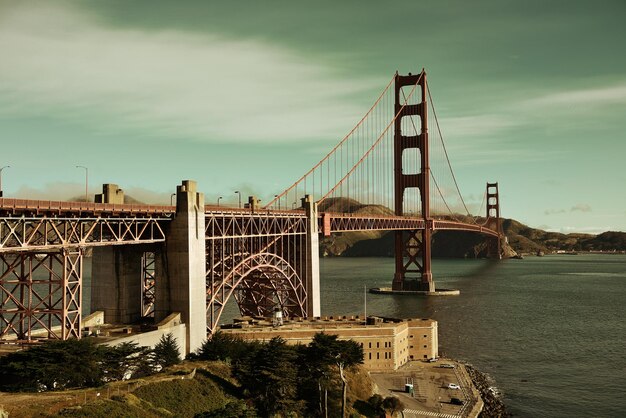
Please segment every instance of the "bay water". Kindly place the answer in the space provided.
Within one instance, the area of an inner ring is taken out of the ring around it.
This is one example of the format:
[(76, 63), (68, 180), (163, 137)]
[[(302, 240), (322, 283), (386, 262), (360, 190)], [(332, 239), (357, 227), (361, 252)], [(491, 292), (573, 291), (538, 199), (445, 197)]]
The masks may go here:
[(429, 297), (365, 294), (364, 288), (390, 286), (394, 268), (392, 258), (326, 258), (321, 260), (321, 299), (323, 315), (348, 315), (363, 314), (366, 302), (367, 314), (403, 318), (418, 317), (435, 318), (439, 324), (440, 353), (470, 363), (493, 378), (511, 412), (518, 417), (626, 417), (626, 255), (583, 254), (579, 255), (553, 255), (501, 261), (444, 259), (433, 259), (433, 276), (438, 288), (452, 288), (461, 290), (461, 295)]

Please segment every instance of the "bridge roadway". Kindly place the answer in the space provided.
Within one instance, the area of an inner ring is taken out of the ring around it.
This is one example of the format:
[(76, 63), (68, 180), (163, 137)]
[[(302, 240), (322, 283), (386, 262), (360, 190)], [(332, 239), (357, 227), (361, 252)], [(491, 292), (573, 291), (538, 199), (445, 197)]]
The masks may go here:
[[(175, 206), (163, 205), (117, 204), (53, 201), (0, 198), (0, 252), (31, 251), (42, 251), (81, 246), (99, 246), (154, 243), (165, 241), (165, 224), (172, 220), (176, 210)], [(267, 226), (263, 227), (260, 223), (299, 218), (307, 217), (303, 210), (257, 210), (205, 205), (206, 218), (219, 218), (230, 219), (232, 233), (241, 237), (265, 234), (289, 234), (288, 228)], [(325, 237), (335, 232), (409, 230), (424, 230), (427, 221), (419, 218), (392, 216), (365, 216), (325, 212), (318, 215), (319, 230)], [(453, 230), (474, 232), (497, 238), (497, 232), (484, 226), (436, 218), (429, 220), (431, 230)], [(217, 232), (210, 227), (216, 223), (206, 222), (206, 239), (219, 235), (223, 237), (226, 231)], [(248, 219), (249, 226), (235, 228), (235, 223)]]

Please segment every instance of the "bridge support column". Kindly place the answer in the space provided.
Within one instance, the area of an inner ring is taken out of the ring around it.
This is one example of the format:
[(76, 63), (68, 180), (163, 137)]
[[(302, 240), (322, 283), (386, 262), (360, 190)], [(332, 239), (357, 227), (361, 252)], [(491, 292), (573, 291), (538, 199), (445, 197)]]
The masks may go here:
[(488, 227), (497, 231), (499, 237), (487, 239), (487, 258), (496, 259), (502, 259), (503, 254), (501, 237), (503, 236), (502, 226), (500, 216), (498, 182), (494, 183), (487, 183), (486, 192), (486, 209), (487, 225)]
[(303, 201), (303, 206), (306, 212), (308, 225), (307, 226), (306, 257), (306, 281), (307, 303), (307, 317), (316, 317), (321, 315), (320, 292), (319, 248), (319, 238), (317, 210), (317, 204), (310, 195), (306, 195)]
[[(159, 320), (171, 312), (181, 312), (182, 320), (186, 325), (187, 341), (185, 352), (190, 353), (196, 351), (207, 338), (206, 289), (206, 258), (204, 194), (197, 192), (196, 181), (186, 180), (177, 186), (176, 201), (176, 215), (170, 226), (166, 239), (165, 252), (165, 259), (156, 265), (157, 278), (164, 278), (156, 281), (156, 293), (155, 320)], [(167, 275), (160, 272), (166, 270)]]
[[(424, 70), (420, 74), (403, 76), (396, 75), (395, 84), (395, 114), (399, 116), (394, 120), (394, 167), (395, 215), (404, 216), (405, 189), (417, 188), (419, 192), (421, 214), (425, 222), (424, 229), (406, 232), (395, 231), (395, 273), (392, 285), (392, 290), (404, 290), (435, 291), (431, 270), (431, 243), (433, 224), (430, 214), (430, 201), (429, 182), (430, 178), (427, 103), (426, 98), (427, 92), (426, 74)], [(420, 161), (417, 167), (403, 165), (403, 151), (411, 149), (419, 149)], [(414, 132), (402, 132), (404, 117), (410, 118), (411, 123), (403, 126), (413, 126)], [(401, 91), (404, 86), (410, 86), (413, 93), (412, 100)], [(418, 117), (419, 129), (413, 119), (414, 115)]]
[(105, 322), (110, 323), (126, 324), (137, 322), (142, 316), (141, 308), (142, 292), (142, 257), (146, 248), (142, 245), (126, 245), (124, 246), (109, 246), (97, 247), (93, 248), (92, 265), (91, 298), (91, 312), (103, 311), (105, 316)]
[(15, 254), (0, 253), (0, 336), (0, 343), (27, 343), (48, 339), (59, 339), (80, 338), (82, 309), (83, 249), (64, 249), (59, 252), (22, 252)]

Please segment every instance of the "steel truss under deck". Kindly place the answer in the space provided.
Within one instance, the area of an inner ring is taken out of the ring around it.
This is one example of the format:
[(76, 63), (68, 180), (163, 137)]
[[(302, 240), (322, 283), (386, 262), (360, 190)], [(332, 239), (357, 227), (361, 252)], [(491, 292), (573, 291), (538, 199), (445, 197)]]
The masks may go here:
[(242, 315), (267, 316), (271, 315), (275, 308), (280, 308), (287, 316), (306, 316), (307, 308), (307, 296), (305, 282), (307, 263), (307, 217), (301, 213), (287, 214), (222, 212), (220, 213), (207, 213), (206, 220), (207, 281), (207, 314), (209, 333), (214, 330), (228, 300), (233, 296), (237, 302)]
[(79, 249), (70, 250), (64, 249), (59, 252), (48, 252), (44, 253), (24, 252), (10, 254), (0, 253), (0, 343), (31, 343), (43, 339), (57, 339), (80, 338), (83, 265), (83, 251)]
[(0, 251), (46, 251), (68, 247), (163, 242), (166, 237), (161, 222), (170, 220), (169, 218), (137, 217), (94, 217), (68, 218), (50, 217), (45, 215), (40, 217), (0, 217)]

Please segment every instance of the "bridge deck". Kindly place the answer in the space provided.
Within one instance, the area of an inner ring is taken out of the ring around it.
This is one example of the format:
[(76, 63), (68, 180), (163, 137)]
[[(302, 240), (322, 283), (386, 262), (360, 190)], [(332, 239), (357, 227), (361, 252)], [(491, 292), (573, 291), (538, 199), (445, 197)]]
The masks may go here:
[[(163, 224), (169, 222), (175, 213), (175, 206), (159, 205), (91, 203), (0, 198), (0, 251), (49, 250), (66, 247), (131, 244), (161, 242), (165, 240)], [(318, 217), (319, 231), (327, 236), (334, 232), (367, 231), (413, 230), (429, 228), (433, 230), (450, 230), (467, 231), (497, 237), (497, 232), (484, 226), (445, 219), (434, 219), (427, 221), (420, 218), (393, 216), (368, 216), (323, 212)], [(307, 217), (303, 210), (272, 210), (262, 209), (254, 211), (248, 208), (238, 208), (206, 205), (205, 212), (207, 218), (225, 218), (231, 223), (243, 222), (262, 225), (270, 220), (287, 220)], [(216, 233), (216, 222), (208, 222), (206, 234), (209, 240), (212, 236), (221, 236), (223, 231)], [(266, 235), (271, 228), (266, 225), (258, 229), (252, 224), (247, 231), (263, 230)], [(284, 230), (278, 227), (277, 234)], [(237, 229), (233, 227), (233, 235)]]

